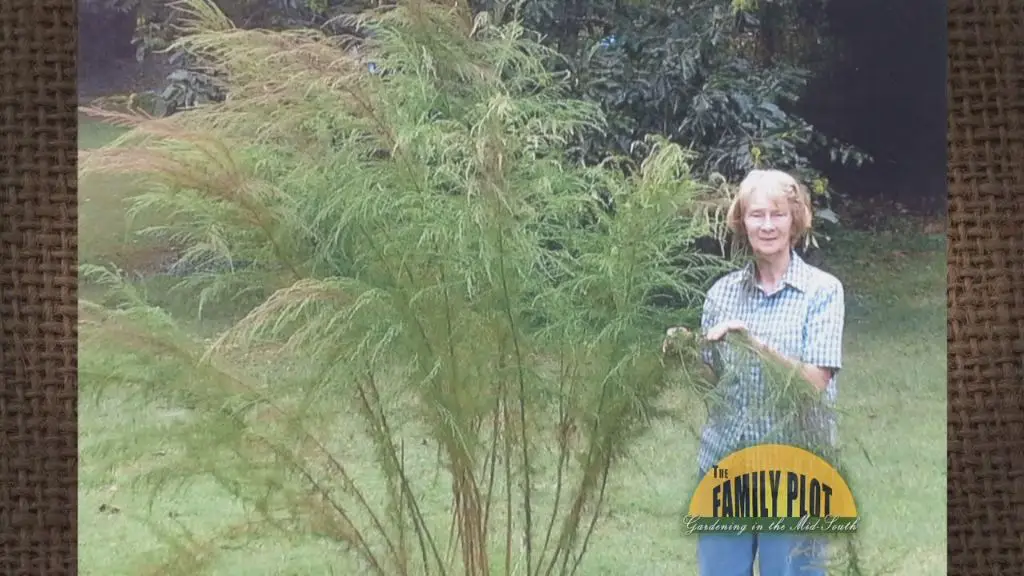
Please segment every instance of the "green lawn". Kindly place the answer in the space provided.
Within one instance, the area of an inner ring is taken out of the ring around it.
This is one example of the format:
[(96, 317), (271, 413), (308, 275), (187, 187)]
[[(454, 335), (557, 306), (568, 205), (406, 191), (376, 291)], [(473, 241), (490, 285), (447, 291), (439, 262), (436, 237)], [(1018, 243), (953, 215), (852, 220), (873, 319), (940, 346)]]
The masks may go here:
[[(84, 263), (106, 265), (113, 263), (130, 271), (160, 257), (161, 248), (128, 231), (136, 229), (145, 222), (130, 223), (126, 213), (125, 199), (138, 188), (133, 182), (117, 176), (90, 174), (80, 179), (79, 204), (79, 228), (83, 231), (79, 240), (79, 254)], [(122, 129), (89, 118), (79, 114), (79, 148), (86, 151), (110, 142), (122, 133)]]
[[(908, 232), (843, 234), (827, 267), (845, 283), (847, 298), (846, 366), (840, 382), (841, 432), (850, 456), (869, 566), (904, 575), (944, 574), (946, 562), (946, 371), (945, 238), (924, 237)], [(238, 506), (211, 485), (191, 485), (177, 497), (160, 497), (149, 511), (148, 493), (131, 485), (138, 466), (103, 468), (97, 451), (102, 442), (113, 437), (139, 439), (140, 448), (149, 449), (142, 440), (181, 415), (155, 406), (143, 407), (111, 396), (99, 403), (83, 402), (80, 406), (79, 564), (83, 575), (112, 576), (144, 573), (139, 565), (165, 545), (147, 519), (166, 525), (179, 522), (201, 532), (242, 514)], [(581, 575), (673, 575), (694, 573), (694, 542), (679, 533), (678, 519), (693, 484), (680, 479), (689, 477), (695, 462), (695, 443), (691, 434), (663, 421), (635, 447), (632, 464), (611, 481), (608, 514), (593, 540)], [(123, 261), (136, 257), (141, 249), (126, 235), (122, 201), (131, 184), (107, 180), (82, 181), (80, 242), (83, 262)], [(217, 574), (317, 575), (334, 573), (327, 567), (345, 554), (337, 550), (325, 556), (325, 547), (285, 542), (255, 550), (227, 550), (224, 561), (217, 564)], [(113, 136), (109, 128), (95, 123), (81, 125), (81, 146), (94, 146)], [(161, 453), (153, 447), (152, 462), (160, 461)], [(270, 367), (273, 358), (253, 359)]]
[[(79, 213), (80, 229), (84, 232), (79, 239), (81, 257), (97, 262), (118, 259), (125, 251), (125, 246), (131, 244), (125, 233), (126, 227), (123, 200), (131, 190), (130, 184), (120, 179), (99, 175), (90, 175), (81, 179), (79, 198)], [(118, 128), (107, 125), (79, 114), (79, 150), (88, 150), (101, 146), (117, 137), (120, 132)]]

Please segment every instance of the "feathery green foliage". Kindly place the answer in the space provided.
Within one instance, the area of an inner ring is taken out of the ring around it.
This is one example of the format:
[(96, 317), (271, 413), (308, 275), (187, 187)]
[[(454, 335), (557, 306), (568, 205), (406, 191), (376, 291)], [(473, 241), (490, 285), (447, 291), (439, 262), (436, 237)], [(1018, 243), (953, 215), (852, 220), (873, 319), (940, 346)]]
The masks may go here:
[[(197, 295), (198, 307), (236, 305), (252, 293), (254, 304), (208, 348), (175, 326), (175, 320), (147, 304), (111, 270), (83, 270), (121, 295), (119, 308), (85, 307), (98, 324), (83, 327), (83, 347), (123, 351), (81, 368), (104, 382), (151, 392), (190, 412), (168, 432), (181, 448), (180, 460), (149, 475), (158, 481), (210, 475), (248, 504), (255, 518), (245, 532), (253, 539), (273, 533), (318, 534), (349, 546), (366, 570), (382, 574), (445, 573), (488, 574), (499, 566), (532, 574), (573, 573), (599, 514), (606, 478), (633, 437), (642, 431), (668, 378), (658, 353), (659, 311), (650, 301), (656, 289), (696, 293), (698, 278), (715, 270), (714, 260), (677, 250), (685, 240), (710, 233), (708, 212), (717, 206), (688, 175), (684, 151), (657, 141), (653, 153), (630, 177), (614, 165), (578, 166), (564, 159), (575, 134), (602, 125), (599, 110), (568, 98), (565, 86), (543, 69), (545, 50), (514, 23), (496, 28), (439, 4), (421, 1), (365, 15), (374, 40), (357, 45), (309, 31), (271, 32), (233, 29), (209, 3), (190, 3), (195, 26), (181, 43), (219, 67), (231, 81), (231, 101), (160, 121), (107, 114), (134, 127), (119, 143), (84, 158), (84, 172), (127, 172), (145, 180), (148, 192), (134, 198), (134, 212), (161, 213), (167, 225), (145, 230), (183, 248), (183, 258), (198, 263), (253, 261), (252, 267), (193, 275), (178, 288)], [(434, 450), (451, 479), (451, 543), (405, 464), (408, 439), (418, 435)], [(389, 498), (372, 503), (346, 463), (352, 446), (338, 446), (339, 419), (360, 419)], [(229, 350), (274, 342), (298, 372), (255, 375), (228, 361)], [(383, 74), (367, 71), (370, 56)]]
[[(165, 430), (174, 459), (139, 476), (159, 490), (211, 477), (246, 506), (247, 521), (216, 537), (253, 545), (263, 539), (320, 540), (331, 551), (343, 546), (361, 574), (573, 574), (601, 515), (606, 479), (657, 412), (658, 395), (670, 384), (703, 391), (699, 378), (666, 367), (658, 350), (665, 316), (652, 300), (661, 291), (700, 295), (702, 282), (724, 264), (679, 247), (710, 233), (722, 202), (689, 176), (686, 152), (658, 138), (638, 170), (623, 170), (615, 158), (599, 166), (574, 165), (566, 158), (579, 133), (604, 126), (599, 109), (569, 97), (566, 85), (543, 68), (551, 54), (515, 23), (497, 26), (441, 3), (413, 0), (360, 16), (372, 39), (359, 43), (310, 31), (238, 30), (211, 3), (193, 0), (181, 4), (192, 24), (179, 44), (221, 71), (230, 85), (230, 100), (164, 119), (92, 111), (133, 128), (110, 147), (83, 154), (83, 172), (131, 174), (147, 191), (133, 198), (133, 214), (159, 215), (164, 224), (144, 230), (180, 248), (183, 259), (205, 271), (182, 280), (176, 289), (195, 297), (197, 314), (206, 306), (240, 310), (232, 325), (208, 343), (189, 333), (116, 271), (83, 266), (83, 275), (112, 289), (108, 304), (82, 303), (83, 394), (131, 390), (183, 412)], [(216, 546), (186, 537), (161, 573), (196, 573), (209, 567)], [(278, 369), (258, 371), (238, 360), (238, 353), (260, 346), (277, 349)], [(451, 498), (437, 503), (426, 480), (441, 468)], [(118, 445), (119, 462), (143, 454)], [(695, 366), (696, 343), (691, 344), (683, 366)], [(374, 476), (351, 463), (373, 461)], [(355, 421), (363, 428), (358, 436), (345, 435)]]

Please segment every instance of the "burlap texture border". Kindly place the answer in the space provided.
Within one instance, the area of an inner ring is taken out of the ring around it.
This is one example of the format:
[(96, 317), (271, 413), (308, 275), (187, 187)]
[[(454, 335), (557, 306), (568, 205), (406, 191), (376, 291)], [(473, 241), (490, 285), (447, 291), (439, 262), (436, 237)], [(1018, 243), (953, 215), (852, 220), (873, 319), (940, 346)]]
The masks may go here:
[(75, 12), (72, 0), (1, 0), (0, 5), (0, 287), (0, 527), (0, 575), (76, 574), (76, 507), (77, 442), (76, 423), (76, 215)]
[[(0, 8), (0, 358), (0, 575), (76, 574), (76, 241), (74, 67), (76, 49), (74, 5), (71, 0), (2, 0)], [(1024, 354), (1024, 198), (1021, 193), (1024, 152), (1024, 92), (1021, 88), (1021, 60), (1024, 55), (1024, 0), (953, 0), (949, 5), (949, 173), (950, 195), (949, 278), (949, 491), (949, 573), (969, 575), (1024, 574), (1024, 396), (1018, 379)]]
[(1024, 91), (1020, 82), (1024, 55), (1024, 2), (1017, 0), (952, 0), (949, 5), (948, 148), (949, 204), (948, 287), (948, 542), (950, 574), (1024, 574), (1024, 397), (1020, 380), (1024, 349), (1024, 196), (1020, 195), (1024, 179)]

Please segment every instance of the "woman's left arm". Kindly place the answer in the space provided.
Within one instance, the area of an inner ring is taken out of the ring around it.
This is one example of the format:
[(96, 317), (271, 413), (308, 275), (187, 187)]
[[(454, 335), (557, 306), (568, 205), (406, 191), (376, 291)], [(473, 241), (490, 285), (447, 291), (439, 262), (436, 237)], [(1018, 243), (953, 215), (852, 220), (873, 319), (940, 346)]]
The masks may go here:
[(822, 289), (811, 304), (807, 320), (804, 328), (803, 353), (800, 358), (790, 358), (759, 342), (756, 344), (762, 353), (790, 368), (795, 369), (818, 390), (824, 390), (842, 366), (842, 340), (845, 317), (844, 293), (842, 284), (836, 280)]

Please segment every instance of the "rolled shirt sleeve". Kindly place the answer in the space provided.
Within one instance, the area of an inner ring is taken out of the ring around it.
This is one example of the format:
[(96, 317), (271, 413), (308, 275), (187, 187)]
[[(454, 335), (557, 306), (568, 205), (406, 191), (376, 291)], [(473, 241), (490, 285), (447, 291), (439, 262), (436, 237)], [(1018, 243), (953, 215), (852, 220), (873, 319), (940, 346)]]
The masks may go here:
[(804, 334), (802, 362), (808, 364), (833, 370), (833, 375), (842, 368), (842, 345), (845, 316), (844, 288), (837, 279), (825, 285), (811, 303)]

